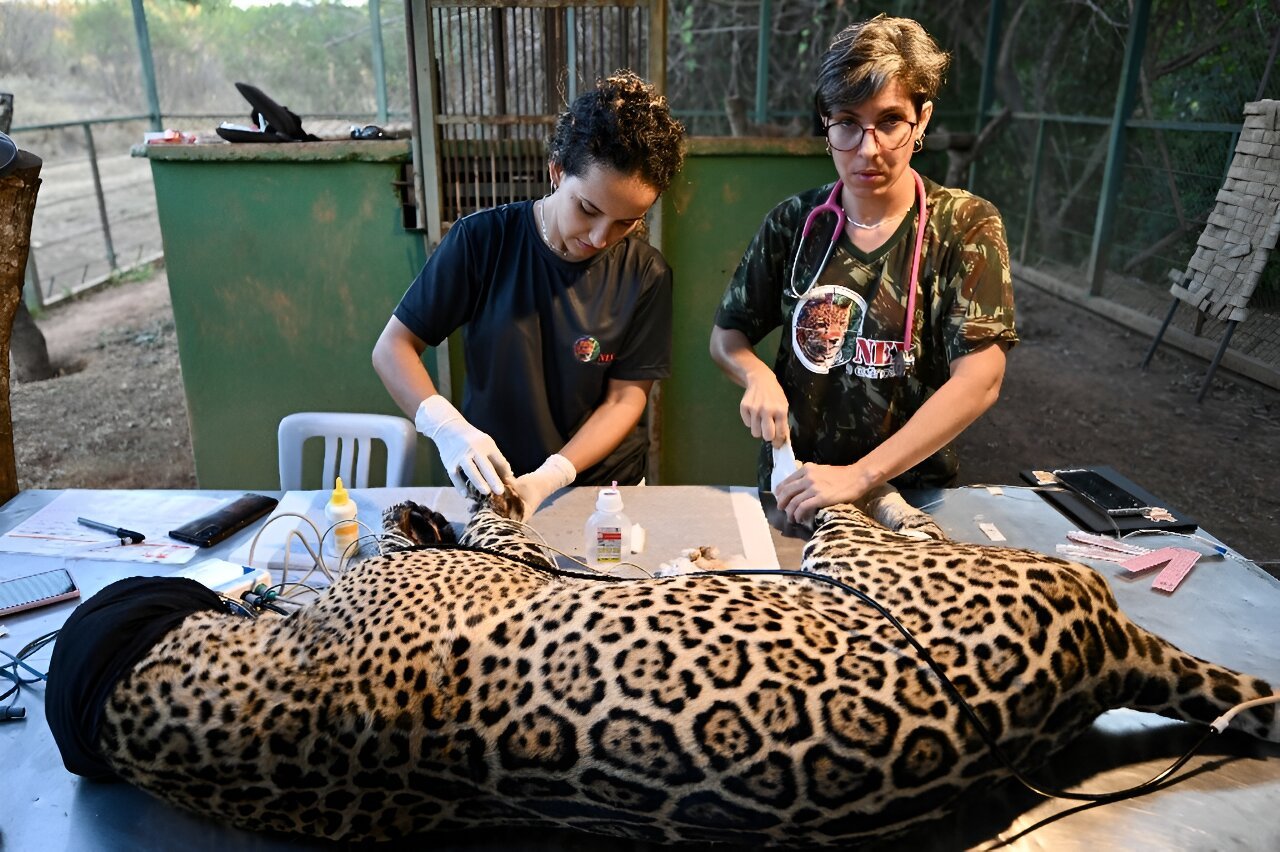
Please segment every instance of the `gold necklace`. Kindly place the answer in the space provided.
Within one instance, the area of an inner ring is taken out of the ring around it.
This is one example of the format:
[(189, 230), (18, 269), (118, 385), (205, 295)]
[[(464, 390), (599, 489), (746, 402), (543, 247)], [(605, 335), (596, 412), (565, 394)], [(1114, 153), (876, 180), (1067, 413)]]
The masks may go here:
[(535, 204), (538, 208), (542, 237), (547, 246), (558, 253), (563, 256), (567, 256), (567, 249), (557, 249), (553, 246), (549, 237), (545, 216), (545, 207), (546, 197), (545, 197)]

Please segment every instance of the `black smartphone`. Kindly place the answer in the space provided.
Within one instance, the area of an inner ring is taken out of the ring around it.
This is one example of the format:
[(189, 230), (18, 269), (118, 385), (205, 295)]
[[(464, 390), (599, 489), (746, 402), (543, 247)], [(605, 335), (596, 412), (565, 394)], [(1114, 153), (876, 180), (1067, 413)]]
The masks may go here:
[(1054, 477), (1069, 490), (1082, 496), (1109, 514), (1114, 515), (1136, 514), (1149, 507), (1136, 497), (1095, 471), (1084, 469), (1053, 470)]
[(177, 540), (207, 548), (221, 541), (270, 512), (278, 503), (277, 499), (263, 495), (246, 494), (231, 503), (170, 531), (169, 536)]
[(80, 592), (69, 572), (63, 568), (8, 580), (0, 581), (0, 616), (80, 597)]

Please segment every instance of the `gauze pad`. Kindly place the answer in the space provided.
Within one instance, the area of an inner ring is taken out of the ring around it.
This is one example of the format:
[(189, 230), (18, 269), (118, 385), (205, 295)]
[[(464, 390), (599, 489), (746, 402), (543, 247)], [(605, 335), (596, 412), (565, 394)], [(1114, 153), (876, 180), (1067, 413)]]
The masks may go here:
[(776, 493), (779, 484), (800, 468), (795, 458), (792, 446), (789, 440), (780, 447), (773, 447), (773, 467), (770, 485), (771, 492)]

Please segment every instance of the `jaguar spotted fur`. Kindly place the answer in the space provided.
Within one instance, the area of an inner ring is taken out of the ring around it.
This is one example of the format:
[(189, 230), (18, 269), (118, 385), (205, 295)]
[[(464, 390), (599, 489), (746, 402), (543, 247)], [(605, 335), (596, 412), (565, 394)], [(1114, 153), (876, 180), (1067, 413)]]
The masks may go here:
[[(339, 579), (320, 599), (287, 617), (248, 619), (210, 610), (188, 615), (120, 678), (106, 701), (96, 746), (117, 775), (180, 807), (252, 828), (347, 840), (382, 839), (435, 830), (514, 824), (557, 826), (660, 842), (683, 840), (832, 845), (896, 831), (941, 814), (963, 790), (1004, 773), (934, 677), (887, 622), (847, 593), (810, 576), (762, 577), (720, 573), (613, 582), (558, 574), (521, 528), (486, 504), (471, 519), (458, 545), (409, 549), (369, 559)], [(802, 560), (805, 571), (838, 579), (879, 599), (924, 644), (1019, 767), (1033, 767), (1112, 707), (1128, 707), (1204, 722), (1240, 701), (1273, 693), (1268, 684), (1189, 656), (1128, 620), (1099, 574), (1084, 566), (1028, 551), (943, 541), (887, 531), (850, 505), (823, 509)], [(1274, 705), (1243, 713), (1237, 725), (1256, 737), (1278, 740)]]

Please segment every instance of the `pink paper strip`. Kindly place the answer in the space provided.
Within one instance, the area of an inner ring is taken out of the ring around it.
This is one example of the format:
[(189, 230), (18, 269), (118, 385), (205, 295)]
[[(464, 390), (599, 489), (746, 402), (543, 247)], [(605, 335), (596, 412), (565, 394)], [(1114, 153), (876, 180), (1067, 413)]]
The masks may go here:
[(1152, 588), (1172, 593), (1187, 575), (1200, 556), (1199, 552), (1183, 549), (1175, 549), (1176, 555), (1153, 581)]
[(1175, 558), (1179, 552), (1191, 552), (1172, 547), (1165, 547), (1143, 554), (1137, 555), (1119, 564), (1127, 570), (1135, 573), (1153, 569)]

